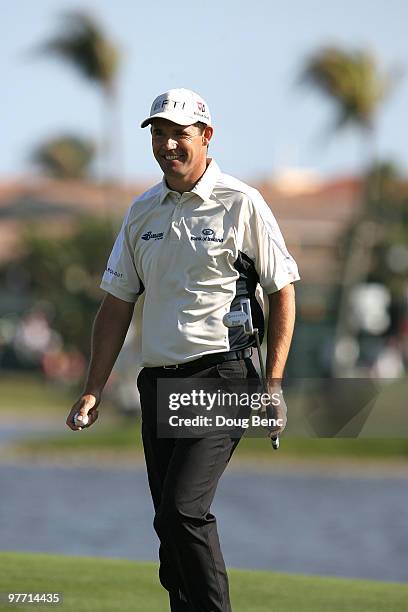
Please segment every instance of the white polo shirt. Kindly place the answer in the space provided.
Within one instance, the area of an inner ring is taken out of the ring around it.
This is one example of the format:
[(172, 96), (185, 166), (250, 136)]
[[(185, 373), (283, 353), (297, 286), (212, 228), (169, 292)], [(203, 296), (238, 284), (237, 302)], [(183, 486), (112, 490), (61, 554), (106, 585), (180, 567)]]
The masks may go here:
[(213, 159), (203, 176), (191, 192), (179, 193), (169, 189), (164, 180), (137, 198), (128, 211), (112, 251), (100, 286), (103, 290), (124, 301), (135, 302), (141, 295), (141, 365), (149, 367), (184, 363), (204, 355), (243, 348), (250, 343), (239, 328), (227, 329), (222, 322), (223, 316), (231, 310), (240, 309), (239, 301), (243, 297), (250, 297), (254, 324), (262, 330), (264, 323), (263, 313), (255, 294), (259, 284), (268, 295), (299, 279), (296, 262), (288, 252), (279, 227), (270, 209), (258, 191), (233, 177), (223, 174)]

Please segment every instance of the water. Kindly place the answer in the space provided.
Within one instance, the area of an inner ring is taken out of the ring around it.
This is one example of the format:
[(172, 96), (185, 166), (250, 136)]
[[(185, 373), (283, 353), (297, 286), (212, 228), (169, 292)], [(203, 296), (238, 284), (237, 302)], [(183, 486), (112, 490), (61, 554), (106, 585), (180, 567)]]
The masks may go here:
[[(408, 478), (360, 478), (244, 472), (230, 470), (223, 474), (212, 509), (218, 520), (218, 528), (227, 565), (234, 567), (264, 569), (286, 572), (355, 577), (392, 581), (408, 582), (407, 493)], [(140, 466), (133, 469), (112, 469), (2, 465), (0, 469), (1, 502), (0, 509), (0, 549), (5, 550), (36, 551), (157, 561), (157, 539), (152, 527), (153, 510), (144, 469)]]
[[(38, 426), (35, 428), (31, 425), (23, 426), (15, 424), (5, 425), (0, 426), (0, 449), (3, 444), (19, 440), (38, 437), (39, 438), (44, 438), (44, 428)], [(51, 432), (60, 433), (61, 428), (57, 426), (52, 430), (47, 426), (47, 433)]]

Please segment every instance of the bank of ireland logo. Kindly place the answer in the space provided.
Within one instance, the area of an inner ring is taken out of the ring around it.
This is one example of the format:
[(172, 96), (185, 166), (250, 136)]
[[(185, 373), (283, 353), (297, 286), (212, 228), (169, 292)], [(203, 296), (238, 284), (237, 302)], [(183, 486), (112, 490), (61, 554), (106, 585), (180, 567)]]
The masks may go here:
[(193, 241), (197, 241), (216, 242), (221, 243), (223, 242), (223, 238), (219, 238), (215, 236), (215, 231), (210, 228), (205, 228), (201, 231), (201, 235), (196, 236), (192, 235), (191, 234), (190, 239)]
[(149, 239), (159, 240), (163, 239), (164, 235), (164, 233), (163, 232), (155, 233), (151, 232), (153, 231), (149, 231), (147, 232), (141, 236), (142, 240), (147, 241), (151, 240)]

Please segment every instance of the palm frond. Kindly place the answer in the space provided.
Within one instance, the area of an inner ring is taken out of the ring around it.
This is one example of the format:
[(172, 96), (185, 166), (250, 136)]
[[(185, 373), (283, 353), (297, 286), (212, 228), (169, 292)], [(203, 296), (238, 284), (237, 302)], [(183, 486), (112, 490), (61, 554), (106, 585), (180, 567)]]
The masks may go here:
[(77, 11), (64, 14), (62, 18), (62, 24), (61, 31), (41, 45), (39, 51), (54, 55), (68, 62), (80, 72), (86, 78), (97, 82), (106, 90), (112, 89), (119, 63), (119, 51), (111, 41), (107, 38), (99, 25), (90, 15)]
[(52, 138), (37, 146), (33, 151), (30, 158), (32, 163), (40, 169), (42, 173), (52, 177), (63, 179), (81, 179), (89, 177), (90, 170), (90, 166), (94, 158), (95, 150), (94, 144), (88, 140), (75, 135), (68, 134)]
[(300, 75), (300, 81), (313, 87), (332, 100), (336, 108), (337, 115), (335, 125), (338, 130), (350, 123), (354, 123), (365, 129), (371, 129), (375, 114), (380, 105), (392, 89), (392, 81), (389, 74), (381, 72), (376, 58), (369, 52), (365, 50), (349, 51), (336, 47), (325, 47), (314, 54), (308, 59)]

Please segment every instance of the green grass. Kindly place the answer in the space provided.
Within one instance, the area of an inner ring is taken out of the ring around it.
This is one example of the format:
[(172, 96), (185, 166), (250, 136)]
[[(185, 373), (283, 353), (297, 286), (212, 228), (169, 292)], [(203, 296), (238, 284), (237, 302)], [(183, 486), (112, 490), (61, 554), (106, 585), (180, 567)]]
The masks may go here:
[[(279, 453), (280, 458), (286, 456), (291, 459), (317, 459), (336, 458), (361, 460), (366, 459), (382, 459), (387, 460), (391, 459), (408, 460), (408, 439), (391, 438), (379, 439), (370, 439), (366, 438), (356, 439), (346, 438), (342, 439), (326, 438), (286, 438), (282, 435)], [(257, 457), (266, 456), (272, 452), (268, 441), (255, 438), (244, 438), (236, 451), (243, 457), (253, 456)]]
[[(66, 387), (49, 382), (39, 374), (25, 373), (8, 373), (0, 377), (0, 417), (6, 413), (8, 417), (12, 413), (16, 418), (23, 417), (35, 418), (45, 414), (49, 417), (58, 419), (66, 415), (74, 402), (80, 394), (80, 388)], [(103, 404), (105, 413), (111, 414), (113, 409), (112, 404), (106, 396)]]
[[(159, 585), (156, 564), (130, 561), (80, 557), (71, 557), (43, 554), (0, 552), (0, 592), (61, 592), (64, 598), (63, 604), (54, 609), (75, 612), (164, 612), (168, 610), (167, 594)], [(357, 612), (404, 612), (408, 598), (408, 585), (372, 581), (314, 577), (241, 570), (229, 570), (233, 612)], [(29, 606), (7, 606), (3, 604), (0, 610), (25, 609)], [(54, 608), (37, 604), (36, 611)]]
[(130, 421), (126, 420), (112, 425), (103, 424), (103, 415), (99, 417), (98, 422), (91, 427), (79, 432), (70, 431), (65, 424), (65, 417), (61, 423), (62, 435), (55, 435), (41, 439), (26, 440), (17, 444), (19, 448), (35, 452), (43, 449), (44, 451), (65, 451), (69, 452), (77, 450), (80, 451), (105, 451), (125, 452), (141, 450), (141, 444), (140, 427), (139, 423), (134, 420)]
[[(385, 461), (398, 460), (408, 461), (408, 439), (352, 439), (282, 438), (279, 451), (273, 451), (267, 438), (243, 438), (233, 456), (242, 460), (278, 461), (291, 460), (347, 460), (360, 461), (381, 460)], [(99, 420), (93, 427), (81, 432), (64, 431), (64, 418), (61, 424), (63, 434), (40, 439), (36, 438), (15, 443), (14, 448), (16, 453), (40, 455), (63, 453), (88, 453), (92, 454), (115, 453), (116, 458), (141, 455), (142, 449), (140, 423), (135, 420), (104, 424), (102, 414)]]
[[(124, 419), (115, 413), (108, 401), (102, 402), (99, 421), (91, 428), (85, 431), (76, 433), (68, 431), (65, 425), (65, 417), (77, 394), (47, 385), (39, 376), (15, 374), (3, 376), (0, 382), (0, 415), (6, 411), (9, 416), (11, 410), (17, 415), (34, 417), (45, 412), (61, 422), (61, 434), (19, 442), (14, 445), (14, 453), (25, 455), (41, 455), (46, 458), (47, 454), (109, 454), (114, 453), (118, 457), (140, 456), (142, 451), (140, 425), (135, 419)], [(275, 453), (266, 439), (245, 437), (241, 442), (235, 454), (235, 458), (267, 461), (304, 460), (339, 460), (368, 461), (373, 459), (386, 461), (395, 460), (408, 460), (408, 438), (399, 439), (386, 437), (380, 440), (367, 438), (354, 439), (348, 438), (341, 439), (295, 438), (283, 436), (280, 450)]]
[(38, 374), (26, 373), (22, 374), (20, 373), (12, 374), (8, 373), (2, 375), (0, 382), (0, 413), (6, 411), (14, 411), (17, 413), (31, 413), (34, 415), (38, 412), (46, 410), (55, 411), (61, 411), (67, 408), (74, 398), (69, 395), (67, 390), (51, 385)]

